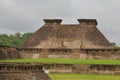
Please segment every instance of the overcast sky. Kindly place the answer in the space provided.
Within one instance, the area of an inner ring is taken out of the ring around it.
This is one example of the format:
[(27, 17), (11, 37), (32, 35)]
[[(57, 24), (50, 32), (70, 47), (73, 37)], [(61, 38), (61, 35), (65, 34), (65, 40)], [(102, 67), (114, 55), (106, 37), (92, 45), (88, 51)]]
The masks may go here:
[(11, 34), (17, 32), (25, 33), (26, 32), (34, 32), (44, 24), (43, 19), (54, 18), (58, 18), (63, 19), (63, 22), (61, 23), (68, 24), (78, 24), (77, 19), (80, 18), (93, 18), (97, 19), (98, 23), (98, 26), (97, 26), (101, 31), (107, 38), (110, 42), (116, 42), (118, 46), (119, 45), (120, 45), (120, 6), (120, 0), (0, 0), (0, 34), (4, 33)]

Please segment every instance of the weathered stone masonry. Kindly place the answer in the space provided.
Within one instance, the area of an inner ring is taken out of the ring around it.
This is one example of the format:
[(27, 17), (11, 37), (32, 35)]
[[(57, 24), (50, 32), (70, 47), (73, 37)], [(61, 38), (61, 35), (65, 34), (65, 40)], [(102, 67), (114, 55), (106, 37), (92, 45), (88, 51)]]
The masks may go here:
[(19, 49), (20, 53), (21, 53), (21, 57), (24, 58), (65, 58), (80, 59), (112, 59), (119, 60), (120, 58), (120, 49), (39, 49), (33, 48), (27, 49), (29, 48), (25, 48), (23, 49)]
[(71, 49), (87, 49), (91, 48), (95, 49), (108, 48), (113, 48), (113, 47), (110, 43), (98, 29), (97, 27), (96, 27), (98, 23), (97, 23), (96, 19), (78, 19), (79, 24), (61, 24), (62, 20), (60, 19), (46, 19), (44, 20), (45, 24), (39, 29), (23, 43), (20, 47), (21, 48), (31, 48), (54, 49), (59, 49), (63, 48), (62, 49), (66, 48)]
[[(98, 23), (97, 23), (96, 19), (78, 19), (79, 24), (61, 24), (62, 20), (60, 19), (46, 19), (44, 20), (45, 24), (31, 36), (17, 49), (16, 48), (4, 46), (0, 47), (0, 59), (7, 59), (26, 58), (60, 58), (79, 59), (111, 59), (120, 60), (120, 49), (114, 49), (112, 45), (110, 43), (105, 37), (98, 29), (97, 27), (96, 27)], [(37, 64), (27, 63), (23, 64), (17, 63), (0, 63), (0, 79), (5, 80), (36, 80), (34, 79), (41, 80), (50, 80), (50, 78), (43, 72), (42, 68), (42, 66), (44, 70), (48, 69), (51, 72), (63, 72), (82, 73), (88, 73), (107, 74), (120, 74), (120, 65), (84, 65), (60, 64)]]
[(19, 50), (21, 54), (22, 58), (66, 58), (83, 59), (120, 59), (120, 49), (114, 49), (113, 47), (103, 34), (98, 30), (97, 25), (98, 24), (96, 19), (78, 19), (79, 24), (61, 24), (62, 20), (60, 19), (44, 19), (45, 24), (39, 29), (31, 36), (21, 45)]
[(44, 72), (42, 69), (42, 65), (38, 64), (28, 63), (0, 63), (0, 80), (51, 80)]
[(20, 54), (17, 48), (8, 46), (0, 46), (0, 59), (16, 59), (21, 58), (20, 55)]
[(104, 65), (100, 64), (102, 65), (97, 64), (99, 65), (92, 64), (94, 65), (90, 64), (44, 64), (43, 66), (45, 67), (42, 67), (46, 70), (49, 70), (51, 72), (66, 73), (80, 73), (85, 74), (83, 73), (88, 74), (107, 74), (120, 75), (120, 65)]

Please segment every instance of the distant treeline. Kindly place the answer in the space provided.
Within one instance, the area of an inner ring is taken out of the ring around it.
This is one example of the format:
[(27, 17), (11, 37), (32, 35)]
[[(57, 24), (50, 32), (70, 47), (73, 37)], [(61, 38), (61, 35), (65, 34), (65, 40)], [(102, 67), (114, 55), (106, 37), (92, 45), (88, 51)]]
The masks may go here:
[(0, 34), (0, 45), (4, 46), (8, 46), (19, 47), (29, 36), (33, 34), (34, 33), (26, 33), (22, 34), (18, 32), (17, 33), (8, 35), (9, 34)]

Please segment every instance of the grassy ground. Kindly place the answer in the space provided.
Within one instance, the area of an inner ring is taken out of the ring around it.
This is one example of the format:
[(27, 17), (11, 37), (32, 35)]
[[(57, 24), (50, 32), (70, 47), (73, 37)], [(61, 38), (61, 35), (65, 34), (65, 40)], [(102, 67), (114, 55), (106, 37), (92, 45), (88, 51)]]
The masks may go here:
[(120, 80), (120, 75), (105, 75), (91, 74), (64, 74), (56, 73), (58, 74), (54, 73), (53, 73), (49, 74), (49, 75), (52, 80)]
[(0, 62), (30, 62), (31, 63), (35, 62), (38, 63), (36, 62), (41, 63), (53, 63), (66, 64), (107, 64), (116, 65), (120, 65), (120, 60), (87, 60), (73, 59), (60, 59), (46, 58), (41, 58), (39, 59), (22, 59), (8, 60), (0, 60)]

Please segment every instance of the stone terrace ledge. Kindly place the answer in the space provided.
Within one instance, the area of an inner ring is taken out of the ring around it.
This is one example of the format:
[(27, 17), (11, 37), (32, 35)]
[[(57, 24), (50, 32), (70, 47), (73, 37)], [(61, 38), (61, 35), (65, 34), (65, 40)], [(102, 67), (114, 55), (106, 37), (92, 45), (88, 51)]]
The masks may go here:
[(41, 64), (27, 63), (0, 63), (0, 74), (7, 73), (18, 73), (31, 72), (43, 72), (42, 69), (42, 65)]

